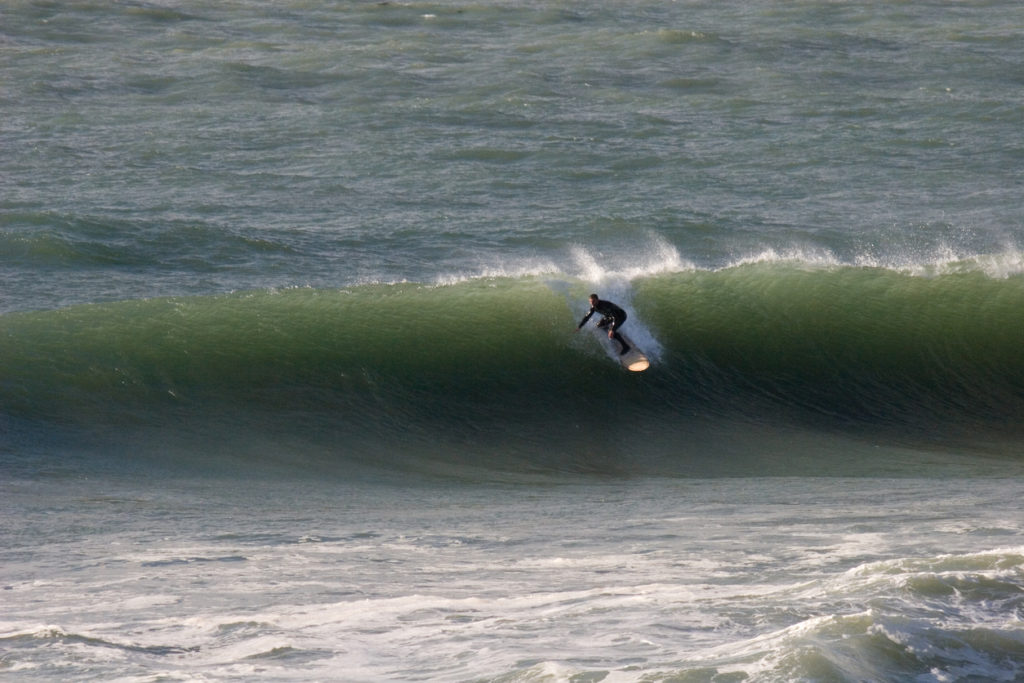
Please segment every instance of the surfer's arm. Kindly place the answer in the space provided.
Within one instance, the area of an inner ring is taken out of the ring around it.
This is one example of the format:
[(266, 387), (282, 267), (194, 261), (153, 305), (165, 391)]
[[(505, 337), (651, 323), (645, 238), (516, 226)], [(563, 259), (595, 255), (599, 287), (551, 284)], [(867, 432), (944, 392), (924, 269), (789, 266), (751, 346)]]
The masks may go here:
[(592, 307), (588, 313), (582, 319), (577, 327), (577, 330), (581, 329), (588, 321), (596, 310)]

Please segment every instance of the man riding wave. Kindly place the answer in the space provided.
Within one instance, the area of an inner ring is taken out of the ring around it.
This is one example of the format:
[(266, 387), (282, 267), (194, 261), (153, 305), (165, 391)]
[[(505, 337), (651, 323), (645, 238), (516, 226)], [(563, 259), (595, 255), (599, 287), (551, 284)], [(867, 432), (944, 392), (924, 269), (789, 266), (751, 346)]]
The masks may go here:
[(583, 327), (595, 313), (600, 313), (602, 317), (598, 324), (600, 329), (608, 328), (608, 337), (617, 341), (623, 346), (620, 355), (626, 354), (631, 348), (625, 341), (618, 331), (627, 318), (627, 314), (622, 308), (611, 302), (599, 299), (598, 294), (591, 294), (589, 298), (591, 307), (577, 327), (577, 331)]

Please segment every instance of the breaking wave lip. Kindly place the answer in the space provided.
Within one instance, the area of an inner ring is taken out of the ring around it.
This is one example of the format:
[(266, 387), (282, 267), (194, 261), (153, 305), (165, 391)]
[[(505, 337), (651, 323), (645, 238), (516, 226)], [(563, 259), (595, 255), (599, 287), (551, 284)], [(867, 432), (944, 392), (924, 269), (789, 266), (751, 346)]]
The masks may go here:
[(650, 231), (647, 236), (647, 241), (638, 245), (635, 250), (616, 254), (614, 259), (606, 259), (613, 265), (605, 265), (599, 260), (603, 256), (582, 245), (576, 245), (571, 248), (571, 264), (565, 269), (570, 276), (582, 281), (596, 285), (610, 285), (622, 289), (638, 278), (666, 273), (685, 272), (695, 270), (697, 265), (681, 255), (678, 249), (662, 236)]
[[(814, 270), (838, 269), (847, 267), (888, 271), (924, 278), (978, 272), (994, 279), (1005, 279), (1024, 274), (1024, 251), (1011, 245), (994, 252), (977, 252), (942, 244), (922, 252), (908, 252), (880, 255), (864, 251), (845, 257), (830, 248), (813, 246), (765, 247), (736, 255), (719, 264), (702, 264), (686, 256), (664, 236), (652, 230), (631, 248), (617, 249), (614, 254), (605, 254), (601, 249), (581, 244), (571, 245), (565, 258), (540, 258), (493, 265), (482, 265), (459, 272), (438, 275), (430, 282), (439, 287), (483, 279), (542, 277), (566, 279), (609, 291), (627, 300), (631, 295), (633, 284), (647, 277), (669, 274), (700, 272), (720, 272), (755, 265), (786, 265)], [(358, 284), (390, 284), (385, 282), (364, 282)]]
[(598, 250), (579, 244), (571, 246), (563, 257), (537, 257), (508, 262), (489, 263), (482, 257), (478, 265), (436, 275), (420, 283), (405, 279), (364, 279), (353, 282), (352, 286), (408, 284), (443, 287), (483, 280), (543, 277), (586, 283), (596, 286), (609, 285), (620, 290), (628, 290), (630, 283), (643, 277), (666, 273), (691, 271), (698, 268), (693, 262), (683, 257), (677, 248), (657, 233), (649, 232), (646, 241), (638, 244), (631, 250), (616, 253), (615, 258), (607, 258)]
[(941, 246), (924, 254), (879, 256), (874, 254), (860, 253), (846, 259), (826, 248), (804, 248), (800, 247), (780, 248), (770, 247), (732, 258), (724, 265), (704, 268), (711, 271), (720, 271), (760, 264), (784, 264), (815, 269), (824, 269), (850, 267), (884, 270), (922, 277), (934, 277), (951, 274), (979, 272), (995, 279), (1004, 279), (1024, 274), (1024, 251), (1010, 246), (1000, 251), (985, 253), (956, 249), (949, 246)]
[(511, 279), (524, 279), (554, 274), (558, 272), (558, 267), (552, 260), (538, 259), (533, 261), (529, 261), (506, 265), (486, 266), (481, 266), (475, 269), (469, 269), (462, 272), (439, 275), (432, 279), (432, 284), (436, 286), (450, 286), (480, 280)]

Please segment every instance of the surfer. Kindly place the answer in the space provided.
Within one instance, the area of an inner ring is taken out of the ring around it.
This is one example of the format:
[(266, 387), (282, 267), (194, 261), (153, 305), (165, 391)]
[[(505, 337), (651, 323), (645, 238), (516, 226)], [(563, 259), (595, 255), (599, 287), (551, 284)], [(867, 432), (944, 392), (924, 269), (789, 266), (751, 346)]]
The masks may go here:
[(597, 294), (591, 294), (589, 298), (591, 308), (578, 325), (577, 331), (583, 327), (595, 312), (599, 313), (603, 316), (597, 326), (602, 329), (608, 328), (608, 337), (617, 341), (623, 346), (620, 355), (626, 354), (631, 348), (617, 331), (623, 325), (627, 318), (627, 314), (622, 308), (611, 302), (600, 300)]

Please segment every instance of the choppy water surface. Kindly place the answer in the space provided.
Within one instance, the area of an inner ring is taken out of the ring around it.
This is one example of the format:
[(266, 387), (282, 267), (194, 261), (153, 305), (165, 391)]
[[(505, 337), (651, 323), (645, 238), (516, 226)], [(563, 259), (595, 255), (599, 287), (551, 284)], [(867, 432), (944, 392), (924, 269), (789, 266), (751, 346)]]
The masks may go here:
[[(22, 680), (573, 680), (577, 681), (1018, 680), (1024, 660), (1020, 418), (1024, 408), (1021, 46), (1024, 6), (1009, 2), (343, 2), (8, 2), (0, 10), (0, 581), (0, 672)], [(628, 309), (627, 331), (654, 361), (645, 374), (624, 373), (588, 332), (572, 334), (592, 290)]]

